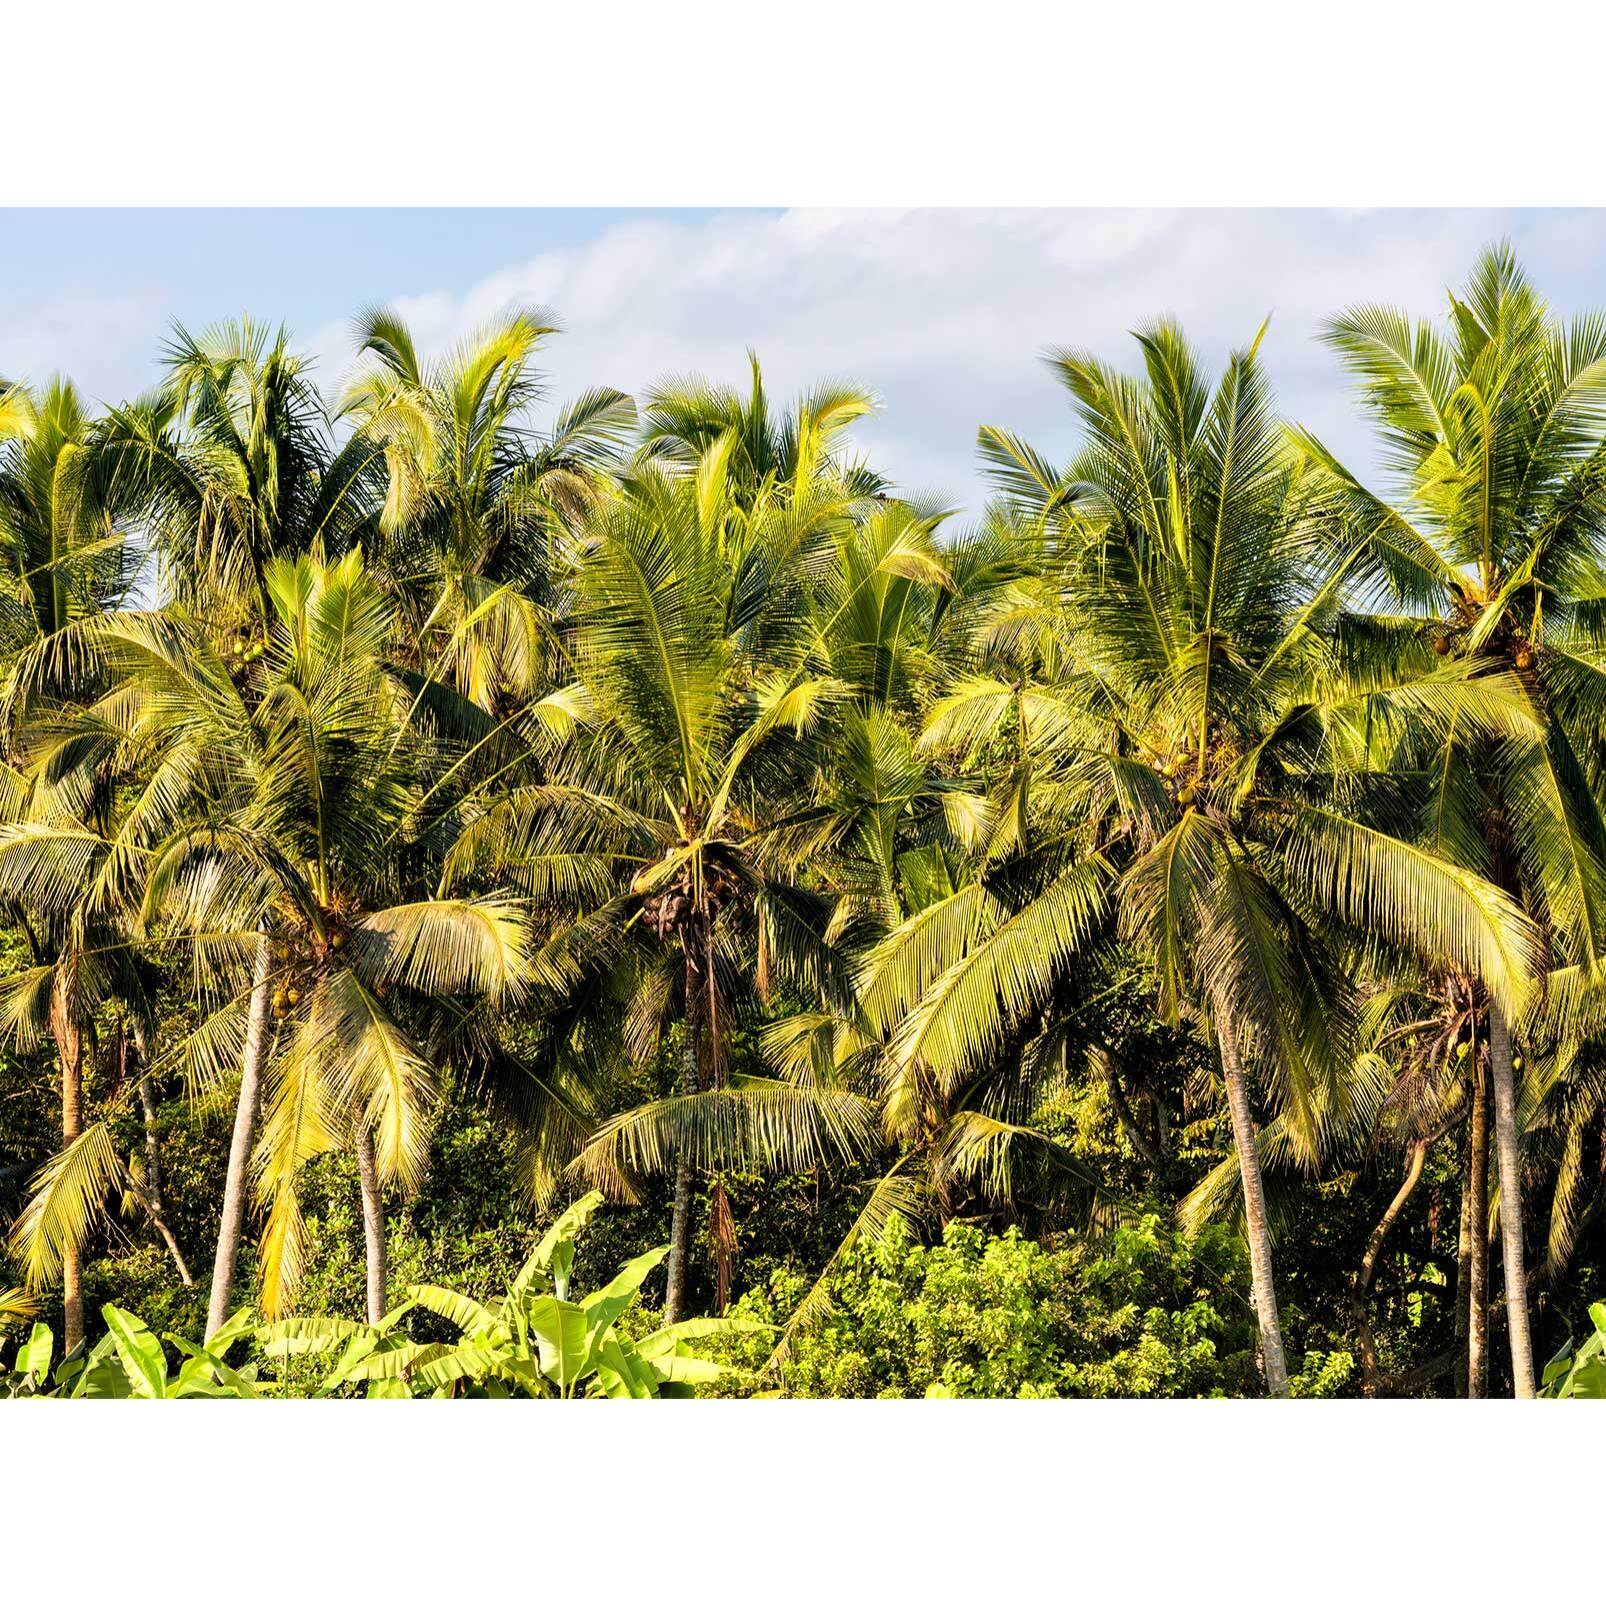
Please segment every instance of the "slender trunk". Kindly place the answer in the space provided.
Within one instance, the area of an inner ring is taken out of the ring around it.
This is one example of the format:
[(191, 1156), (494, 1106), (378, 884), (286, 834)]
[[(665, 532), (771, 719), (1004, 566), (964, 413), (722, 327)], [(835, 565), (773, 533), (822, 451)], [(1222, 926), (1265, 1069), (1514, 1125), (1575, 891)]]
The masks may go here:
[(1142, 1130), (1132, 1110), (1120, 1081), (1119, 1072), (1114, 1054), (1107, 1049), (1099, 1049), (1098, 1056), (1101, 1061), (1108, 1095), (1121, 1127), (1138, 1156), (1148, 1168), (1156, 1181), (1162, 1180), (1165, 1170), (1165, 1162), (1161, 1153)]
[(1362, 1368), (1362, 1388), (1364, 1397), (1375, 1397), (1378, 1391), (1375, 1336), (1369, 1315), (1369, 1290), (1386, 1237), (1420, 1180), (1423, 1171), (1428, 1142), (1419, 1138), (1410, 1145), (1405, 1178), (1369, 1237), (1351, 1290), (1351, 1309), (1358, 1336)]
[(385, 1316), (387, 1283), (385, 1221), (372, 1134), (366, 1126), (359, 1126), (356, 1136), (356, 1150), (361, 1191), (366, 1253), (367, 1310), (369, 1325), (377, 1325)]
[(138, 1089), (141, 1104), (147, 1175), (145, 1188), (135, 1190), (152, 1223), (168, 1249), (184, 1287), (193, 1287), (193, 1276), (165, 1217), (159, 1142), (157, 1127), (157, 1108), (149, 1069), (150, 1063), (148, 1041), (142, 1023), (136, 1017), (131, 1028), (139, 1066)]
[(161, 1210), (149, 1193), (130, 1177), (132, 1191), (167, 1248), (183, 1285), (187, 1287), (193, 1286), (193, 1278), (181, 1250)]
[(1453, 1393), (1456, 1398), (1468, 1398), (1470, 1370), (1469, 1357), (1470, 1334), (1472, 1231), (1470, 1172), (1470, 1155), (1471, 1143), (1470, 1138), (1461, 1155), (1462, 1169), (1460, 1193), (1457, 1249), (1456, 1304), (1454, 1319), (1453, 1356)]
[(1500, 1190), (1500, 1220), (1508, 1333), (1512, 1360), (1514, 1396), (1520, 1399), (1534, 1398), (1534, 1373), (1529, 1331), (1523, 1240), (1523, 1217), (1515, 1090), (1510, 1037), (1500, 1005), (1491, 1000), (1489, 1008), (1491, 1080), (1493, 1084), (1496, 1144)]
[(142, 1113), (147, 1176), (146, 1189), (150, 1202), (158, 1214), (163, 1213), (164, 1205), (157, 1121), (157, 1108), (150, 1073), (147, 1040), (142, 1026), (136, 1020), (131, 1027), (140, 1068), (138, 1087)]
[[(691, 1234), (693, 1167), (691, 1154), (682, 1146), (677, 1150), (664, 1319), (665, 1326), (683, 1319)], [(686, 982), (687, 1000), (684, 1043), (678, 1091), (684, 1095), (696, 1094), (699, 1086), (698, 1045), (700, 1030), (693, 1004), (692, 968), (688, 959)]]
[(227, 1319), (246, 1208), (249, 1162), (254, 1142), (259, 1109), (261, 1073), (266, 1049), (270, 986), (271, 944), (266, 930), (258, 936), (249, 1015), (242, 1064), (242, 1074), (230, 1149), (209, 1301), (206, 1336), (208, 1342)]
[(1255, 1146), (1255, 1129), (1249, 1106), (1233, 1019), (1223, 1000), (1217, 1000), (1217, 1033), (1234, 1140), (1241, 1173), (1246, 1231), (1250, 1255), (1253, 1300), (1258, 1319), (1265, 1379), (1268, 1392), (1275, 1397), (1288, 1395), (1287, 1370), (1273, 1277), (1272, 1259), (1260, 1168)]
[(1488, 1229), (1489, 1117), (1488, 1087), (1480, 1071), (1475, 1069), (1471, 1121), (1469, 1168), (1471, 1250), (1468, 1325), (1467, 1398), (1483, 1398), (1487, 1384), (1489, 1234)]
[(1156, 1139), (1163, 1166), (1169, 1165), (1171, 1155), (1170, 1124), (1166, 1098), (1162, 1089), (1153, 1088), (1156, 1129)]
[[(59, 962), (52, 985), (50, 1028), (57, 1050), (62, 1082), (62, 1133), (65, 1148), (77, 1140), (83, 1131), (82, 1092), (82, 1032), (74, 1011), (66, 974)], [(82, 1245), (72, 1244), (65, 1247), (62, 1259), (62, 1282), (64, 1317), (64, 1353), (71, 1353), (84, 1339), (84, 1313), (82, 1283)]]
[(710, 1235), (715, 1261), (716, 1285), (716, 1312), (721, 1315), (725, 1314), (733, 1281), (737, 1244), (736, 1227), (728, 1193), (722, 1182), (716, 1181), (711, 1190), (709, 1217)]

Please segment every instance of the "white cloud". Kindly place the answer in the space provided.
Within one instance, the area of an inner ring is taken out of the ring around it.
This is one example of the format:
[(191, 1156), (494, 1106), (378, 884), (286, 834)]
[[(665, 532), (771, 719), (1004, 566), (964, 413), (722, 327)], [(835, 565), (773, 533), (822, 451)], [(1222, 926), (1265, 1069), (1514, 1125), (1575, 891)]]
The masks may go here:
[[(973, 459), (977, 424), (1007, 423), (1062, 454), (1074, 439), (1068, 409), (1038, 356), (1050, 344), (1081, 345), (1129, 362), (1128, 330), (1162, 313), (1176, 315), (1214, 363), (1274, 315), (1265, 350), (1284, 407), (1360, 458), (1367, 450), (1335, 363), (1313, 339), (1321, 318), (1356, 301), (1384, 299), (1428, 312), (1442, 307), (1444, 286), (1462, 279), (1478, 246), (1501, 229), (1496, 215), (1464, 212), (873, 212), (728, 213), (698, 223), (646, 219), (621, 222), (588, 244), (499, 270), (457, 297), (434, 290), (396, 298), (426, 347), (439, 349), (509, 302), (528, 301), (558, 310), (566, 329), (546, 355), (557, 396), (599, 381), (637, 392), (665, 373), (695, 370), (740, 383), (749, 344), (759, 352), (772, 389), (786, 395), (823, 377), (852, 377), (873, 385), (886, 405), (864, 437), (882, 467), (907, 486), (939, 490), (976, 507), (984, 494)], [(1519, 242), (1543, 283), (1546, 266), (1566, 274), (1589, 260), (1606, 228), (1595, 216), (1537, 219)], [(331, 327), (318, 336), (326, 371), (340, 372), (350, 357), (344, 329)]]
[[(1606, 213), (1503, 214), (1460, 211), (825, 211), (624, 218), (586, 243), (506, 265), (463, 263), (467, 291), (407, 280), (406, 256), (397, 256), (392, 282), (346, 286), (331, 262), (327, 306), (343, 309), (386, 298), (409, 318), (426, 350), (443, 348), (511, 301), (553, 308), (566, 328), (545, 354), (555, 398), (600, 382), (639, 392), (662, 375), (696, 369), (741, 384), (749, 344), (759, 352), (772, 390), (783, 397), (826, 377), (857, 378), (878, 390), (885, 408), (862, 436), (880, 466), (907, 487), (941, 492), (976, 509), (983, 496), (973, 447), (980, 422), (1008, 424), (1060, 457), (1075, 439), (1067, 403), (1038, 358), (1048, 345), (1083, 346), (1130, 364), (1129, 329), (1165, 312), (1177, 316), (1214, 365), (1273, 314), (1265, 352), (1283, 406), (1360, 463), (1368, 450), (1335, 361), (1313, 340), (1321, 318), (1355, 301), (1389, 300), (1425, 313), (1442, 309), (1444, 286), (1462, 280), (1480, 243), (1509, 231), (1538, 282), (1566, 307), (1606, 301), (1594, 284)], [(148, 385), (168, 308), (160, 293), (94, 294), (65, 290), (0, 309), (0, 374), (74, 371), (94, 396), (114, 398)], [(349, 326), (342, 319), (303, 333), (331, 392), (351, 364)], [(282, 309), (258, 305), (256, 315), (272, 320)]]
[(153, 292), (108, 293), (74, 287), (14, 300), (0, 307), (0, 377), (42, 385), (54, 374), (69, 374), (79, 381), (88, 396), (102, 402), (123, 400), (151, 383), (150, 346), (166, 319), (161, 296)]

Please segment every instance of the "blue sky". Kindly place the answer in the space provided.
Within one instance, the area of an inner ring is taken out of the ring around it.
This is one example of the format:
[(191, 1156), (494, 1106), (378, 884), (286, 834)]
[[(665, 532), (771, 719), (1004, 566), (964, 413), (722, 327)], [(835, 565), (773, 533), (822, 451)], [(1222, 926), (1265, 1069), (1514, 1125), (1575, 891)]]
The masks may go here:
[(1128, 330), (1163, 312), (1178, 316), (1214, 364), (1272, 313), (1265, 354), (1283, 406), (1364, 468), (1370, 453), (1335, 363), (1313, 338), (1321, 318), (1355, 301), (1381, 299), (1436, 313), (1483, 241), (1507, 233), (1543, 289), (1564, 309), (1606, 303), (1606, 212), (1379, 210), (1362, 211), (645, 211), (331, 209), (292, 211), (0, 211), (0, 375), (38, 379), (65, 369), (95, 398), (116, 400), (154, 381), (164, 332), (175, 319), (196, 327), (241, 312), (288, 323), (332, 391), (352, 359), (346, 322), (361, 305), (388, 301), (408, 315), (426, 348), (440, 349), (509, 301), (549, 306), (565, 326), (546, 356), (554, 397), (599, 382), (638, 392), (662, 374), (695, 370), (740, 380), (749, 343), (758, 349), (774, 389), (787, 395), (821, 378), (851, 377), (874, 387), (885, 405), (863, 436), (876, 461), (901, 482), (973, 512), (984, 494), (973, 454), (978, 423), (1004, 423), (1061, 457), (1074, 440), (1065, 402), (1038, 359), (1048, 344), (1080, 346), (1129, 362)]

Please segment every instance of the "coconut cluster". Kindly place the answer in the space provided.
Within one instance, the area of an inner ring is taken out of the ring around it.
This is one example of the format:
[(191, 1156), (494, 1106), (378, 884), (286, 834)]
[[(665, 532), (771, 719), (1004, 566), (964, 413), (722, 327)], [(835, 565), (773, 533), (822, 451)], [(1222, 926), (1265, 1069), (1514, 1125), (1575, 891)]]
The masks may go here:
[(695, 917), (705, 913), (711, 918), (741, 894), (742, 882), (734, 867), (705, 851), (702, 864), (701, 899), (699, 903), (691, 864), (683, 865), (674, 878), (647, 895), (642, 902), (641, 921), (661, 939), (682, 931)]
[[(284, 932), (274, 944), (273, 950), (278, 976), (271, 998), (273, 1017), (281, 1021), (288, 1018), (318, 975), (346, 945), (348, 936), (344, 920), (334, 911), (324, 911), (322, 935), (309, 925), (298, 924)], [(381, 985), (378, 991), (380, 997), (388, 996), (389, 985)]]
[[(1492, 653), (1506, 658), (1518, 672), (1526, 673), (1532, 669), (1540, 648), (1523, 626), (1502, 621), (1491, 636), (1488, 646)], [(1442, 658), (1454, 649), (1456, 636), (1447, 630), (1441, 630), (1432, 638), (1433, 651)]]
[(218, 652), (234, 676), (243, 675), (251, 664), (261, 658), (266, 649), (266, 635), (264, 627), (258, 624), (240, 625), (227, 629), (217, 643)]
[(1196, 755), (1178, 753), (1168, 756), (1157, 756), (1153, 761), (1153, 768), (1165, 783), (1167, 792), (1178, 805), (1185, 808), (1201, 800), (1204, 789), (1196, 774)]

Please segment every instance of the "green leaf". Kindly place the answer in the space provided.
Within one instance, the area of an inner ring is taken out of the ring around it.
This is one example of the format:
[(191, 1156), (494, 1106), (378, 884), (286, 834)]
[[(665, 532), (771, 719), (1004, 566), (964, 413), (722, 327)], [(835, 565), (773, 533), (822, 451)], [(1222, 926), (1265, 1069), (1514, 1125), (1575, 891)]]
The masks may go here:
[(102, 1314), (133, 1393), (141, 1398), (165, 1398), (167, 1391), (167, 1370), (160, 1340), (137, 1318), (113, 1304), (102, 1305)]
[(54, 1343), (54, 1333), (45, 1322), (36, 1322), (26, 1344), (21, 1347), (16, 1358), (16, 1369), (37, 1387), (48, 1378)]
[(467, 1335), (489, 1331), (503, 1324), (501, 1318), (486, 1306), (460, 1293), (437, 1285), (421, 1284), (409, 1286), (408, 1292), (411, 1299), (423, 1308), (451, 1322)]
[(522, 1294), (530, 1287), (537, 1273), (549, 1269), (560, 1244), (576, 1236), (605, 1201), (601, 1191), (593, 1189), (567, 1208), (548, 1230), (514, 1280), (512, 1287), (514, 1294)]
[(640, 1357), (632, 1346), (610, 1337), (601, 1346), (597, 1356), (596, 1379), (598, 1387), (607, 1397), (642, 1399), (654, 1397), (658, 1390), (658, 1377), (652, 1367)]
[(538, 1344), (541, 1371), (566, 1394), (570, 1393), (581, 1375), (587, 1353), (588, 1317), (584, 1308), (549, 1295), (543, 1295), (527, 1300), (525, 1307), (530, 1329), (535, 1334)]
[(615, 1321), (638, 1297), (642, 1283), (670, 1252), (668, 1246), (661, 1246), (633, 1259), (603, 1288), (587, 1296), (581, 1303), (587, 1322), (587, 1343), (579, 1374), (583, 1376), (594, 1368), (601, 1349)]

